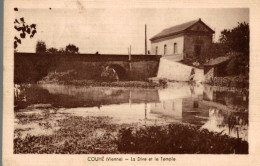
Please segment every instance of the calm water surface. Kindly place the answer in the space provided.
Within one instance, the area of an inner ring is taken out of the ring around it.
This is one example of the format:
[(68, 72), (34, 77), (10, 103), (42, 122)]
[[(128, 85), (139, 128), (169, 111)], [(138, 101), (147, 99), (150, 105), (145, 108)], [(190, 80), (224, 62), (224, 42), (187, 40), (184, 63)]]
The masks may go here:
[(248, 129), (248, 94), (239, 93), (214, 87), (199, 85), (192, 85), (185, 83), (173, 83), (164, 89), (145, 89), (123, 88), (92, 87), (88, 87), (65, 85), (55, 85), (51, 84), (39, 85), (28, 85), (24, 86), (18, 85), (15, 86), (15, 111), (20, 112), (29, 110), (30, 106), (38, 104), (43, 104), (58, 108), (63, 112), (74, 114), (78, 116), (108, 116), (113, 118), (115, 122), (120, 124), (127, 123), (127, 124), (136, 123), (154, 125), (169, 123), (182, 123), (196, 125), (202, 128), (208, 129), (210, 131), (221, 132), (229, 135), (233, 137), (239, 137), (247, 141)]

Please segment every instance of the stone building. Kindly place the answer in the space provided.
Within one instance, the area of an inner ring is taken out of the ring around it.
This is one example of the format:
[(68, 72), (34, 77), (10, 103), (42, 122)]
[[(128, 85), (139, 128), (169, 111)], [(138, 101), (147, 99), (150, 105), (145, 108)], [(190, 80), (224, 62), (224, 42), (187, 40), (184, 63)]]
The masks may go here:
[(194, 20), (189, 22), (178, 25), (165, 29), (150, 39), (151, 43), (151, 55), (160, 55), (165, 56), (176, 61), (185, 60), (193, 60), (198, 59), (205, 55), (206, 52), (212, 42), (212, 37), (215, 32), (200, 19)]

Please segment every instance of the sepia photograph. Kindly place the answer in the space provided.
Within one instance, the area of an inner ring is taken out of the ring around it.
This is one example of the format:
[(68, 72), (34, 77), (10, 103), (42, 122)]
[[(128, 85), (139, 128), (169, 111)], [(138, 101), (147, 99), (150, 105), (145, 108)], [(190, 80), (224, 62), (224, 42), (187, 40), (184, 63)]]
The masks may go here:
[(121, 153), (154, 154), (248, 154), (248, 132), (249, 58), (249, 9), (128, 9), (123, 11), (119, 9), (97, 9), (75, 10), (48, 8), (39, 10), (14, 8), (15, 17), (14, 24), (14, 74), (14, 153), (95, 154), (116, 154)]
[(251, 128), (256, 121), (252, 121), (252, 101), (257, 98), (250, 97), (254, 86), (252, 82), (251, 33), (256, 28), (251, 20), (251, 7), (169, 7), (117, 7), (93, 7), (91, 2), (71, 1), (62, 6), (52, 5), (19, 5), (13, 2), (9, 10), (8, 41), (11, 45), (6, 59), (4, 69), (9, 72), (4, 78), (8, 76), (8, 91), (4, 91), (4, 100), (9, 103), (4, 109), (4, 133), (10, 145), (5, 145), (10, 158), (6, 155), (7, 160), (11, 166), (11, 159), (29, 155), (35, 162), (38, 156), (43, 166), (45, 156), (75, 157), (80, 154), (85, 162), (137, 162), (166, 162), (171, 165), (180, 162), (178, 155), (188, 154), (190, 155), (205, 154), (217, 157), (228, 154), (243, 159), (248, 159), (257, 140), (251, 141), (256, 131)]

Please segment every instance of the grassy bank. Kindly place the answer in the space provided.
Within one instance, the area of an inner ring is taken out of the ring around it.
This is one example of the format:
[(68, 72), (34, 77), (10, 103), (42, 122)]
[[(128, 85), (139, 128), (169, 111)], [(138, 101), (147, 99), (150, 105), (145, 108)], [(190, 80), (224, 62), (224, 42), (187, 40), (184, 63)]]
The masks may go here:
[[(40, 135), (28, 134), (23, 137), (22, 134), (23, 130), (15, 130), (14, 147), (14, 153), (17, 154), (22, 153), (53, 154), (51, 153), (60, 154), (90, 154), (117, 153), (117, 147), (115, 143), (113, 134), (116, 130), (116, 125), (110, 124), (110, 118), (106, 117), (83, 117), (71, 116), (64, 119), (57, 120), (58, 129), (53, 131), (53, 133), (49, 135)], [(20, 123), (36, 121), (41, 125), (42, 128), (50, 128), (54, 126), (47, 122), (37, 121), (40, 119), (33, 116), (20, 116), (19, 119)]]
[[(142, 127), (132, 124), (121, 124), (123, 125), (114, 124), (111, 118), (107, 117), (96, 117), (92, 116), (82, 117), (66, 114), (61, 114), (57, 116), (56, 112), (50, 113), (47, 112), (41, 115), (37, 114), (16, 113), (17, 124), (21, 127), (15, 128), (14, 149), (14, 154), (27, 153), (50, 154), (116, 154), (120, 153), (151, 154), (192, 154), (196, 153), (207, 154), (220, 154), (235, 153), (248, 154), (248, 143), (245, 141), (205, 130), (201, 130), (197, 127), (179, 124), (174, 124), (159, 126), (154, 126)], [(32, 123), (31, 127), (36, 125), (40, 126), (36, 133), (25, 132), (29, 130)], [(53, 132), (44, 132), (40, 135), (38, 131), (47, 131), (49, 128)], [(24, 128), (21, 126), (26, 126), (29, 128)]]
[(157, 83), (150, 82), (146, 81), (127, 81), (109, 82), (105, 82), (89, 80), (71, 80), (73, 81), (65, 82), (60, 82), (62, 83), (71, 85), (82, 86), (86, 86), (103, 87), (125, 87), (142, 88), (158, 88), (163, 87), (163, 86)]

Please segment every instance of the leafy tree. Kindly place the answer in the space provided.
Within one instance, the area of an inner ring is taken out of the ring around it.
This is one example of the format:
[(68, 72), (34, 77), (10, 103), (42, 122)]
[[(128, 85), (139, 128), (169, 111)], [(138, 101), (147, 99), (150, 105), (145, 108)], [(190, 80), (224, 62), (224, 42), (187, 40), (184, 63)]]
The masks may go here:
[(47, 53), (58, 53), (58, 49), (56, 48), (52, 47), (47, 49)]
[(38, 41), (36, 45), (36, 53), (42, 53), (46, 52), (46, 45), (44, 41)]
[(203, 58), (206, 61), (213, 58), (213, 59), (221, 56), (225, 56), (228, 52), (227, 46), (219, 42), (215, 43), (212, 43), (209, 47), (209, 48), (205, 50), (205, 54)]
[(72, 44), (70, 44), (66, 46), (65, 51), (66, 53), (73, 54), (78, 54), (79, 52), (79, 48)]
[(224, 45), (226, 46), (228, 51), (232, 51), (241, 52), (248, 56), (249, 54), (249, 24), (244, 22), (245, 23), (238, 23), (238, 26), (230, 30), (224, 29), (221, 33), (219, 41)]
[(15, 19), (14, 24), (14, 28), (19, 32), (19, 36), (15, 36), (14, 39), (14, 49), (15, 49), (19, 46), (17, 45), (22, 43), (21, 39), (27, 38), (26, 37), (26, 33), (27, 34), (31, 37), (29, 38), (35, 37), (33, 36), (37, 33), (36, 28), (36, 24), (27, 25), (23, 17), (21, 18), (19, 19), (21, 20)]
[(64, 48), (61, 48), (57, 51), (60, 53), (65, 53), (65, 52)]
[(224, 55), (228, 55), (233, 57), (232, 58), (230, 62), (227, 66), (228, 66), (226, 70), (230, 73), (234, 73), (245, 76), (248, 78), (249, 72), (249, 24), (244, 22), (242, 23), (238, 23), (238, 26), (230, 30), (224, 29), (221, 33), (219, 41), (222, 47), (220, 47), (229, 53)]

